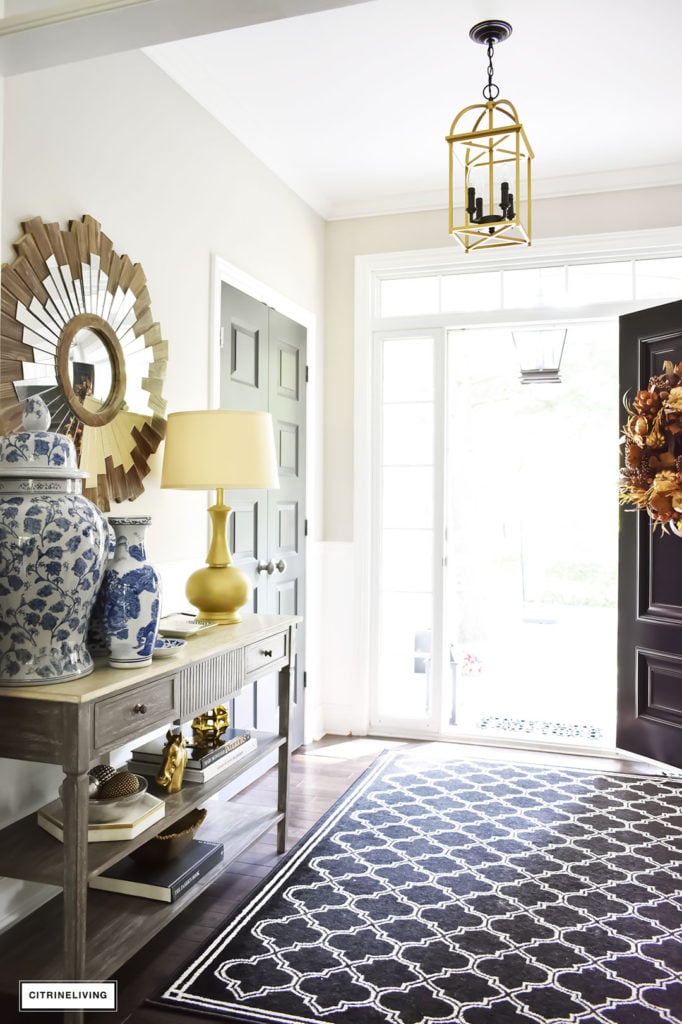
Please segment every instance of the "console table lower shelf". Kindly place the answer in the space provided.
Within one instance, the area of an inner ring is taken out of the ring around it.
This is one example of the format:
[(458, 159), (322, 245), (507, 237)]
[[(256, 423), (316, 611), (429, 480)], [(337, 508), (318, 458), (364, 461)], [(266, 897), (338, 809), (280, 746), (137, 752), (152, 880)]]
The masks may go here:
[[(224, 860), (193, 885), (176, 901), (170, 904), (135, 896), (90, 890), (87, 911), (87, 930), (86, 979), (99, 980), (109, 977), (139, 949), (191, 903), (193, 899), (250, 846), (281, 821), (284, 815), (271, 808), (242, 807), (238, 804), (229, 804), (229, 813), (222, 813), (220, 822), (207, 820), (199, 833), (200, 837), (224, 843)], [(61, 893), (23, 920), (8, 933), (0, 936), (0, 987), (6, 991), (15, 989), (17, 979), (59, 980), (63, 978), (63, 946), (61, 925), (64, 909)]]

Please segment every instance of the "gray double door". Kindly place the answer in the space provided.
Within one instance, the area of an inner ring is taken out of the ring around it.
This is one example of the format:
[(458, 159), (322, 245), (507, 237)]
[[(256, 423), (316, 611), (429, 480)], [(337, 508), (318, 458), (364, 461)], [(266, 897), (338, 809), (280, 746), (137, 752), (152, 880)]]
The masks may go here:
[[(265, 304), (223, 282), (221, 296), (221, 317), (220, 404), (222, 408), (268, 411), (272, 416), (280, 482), (279, 490), (232, 491), (224, 498), (233, 509), (228, 528), (233, 561), (253, 580), (252, 612), (304, 615), (305, 575), (305, 513), (306, 329)], [(236, 727), (278, 731), (277, 677), (275, 673), (258, 681), (252, 689), (235, 700), (232, 722)], [(291, 750), (302, 744), (304, 735), (305, 621), (298, 627), (295, 668), (292, 681)]]

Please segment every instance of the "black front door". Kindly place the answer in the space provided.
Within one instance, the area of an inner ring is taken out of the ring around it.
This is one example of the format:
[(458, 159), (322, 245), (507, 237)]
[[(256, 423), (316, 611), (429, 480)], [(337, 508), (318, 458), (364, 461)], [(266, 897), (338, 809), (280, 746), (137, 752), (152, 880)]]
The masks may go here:
[[(625, 506), (620, 513), (619, 569), (618, 684), (617, 747), (682, 768), (682, 538), (654, 526), (647, 513)], [(620, 393), (633, 400), (636, 390), (647, 387), (650, 377), (663, 373), (663, 364), (669, 360), (675, 365), (682, 361), (682, 301), (620, 317)]]

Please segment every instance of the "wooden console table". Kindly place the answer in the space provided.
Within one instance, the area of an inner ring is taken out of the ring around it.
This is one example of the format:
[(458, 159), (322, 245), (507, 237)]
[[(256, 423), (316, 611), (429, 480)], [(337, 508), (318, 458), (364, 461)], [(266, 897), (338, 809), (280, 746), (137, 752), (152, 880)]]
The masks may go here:
[[(5, 828), (0, 834), (0, 875), (60, 886), (63, 892), (0, 936), (0, 987), (7, 992), (18, 991), (18, 980), (105, 980), (175, 916), (225, 867), (265, 832), (276, 825), (278, 853), (285, 849), (289, 751), (290, 673), (294, 665), (296, 616), (246, 615), (241, 623), (218, 627), (190, 639), (175, 658), (155, 660), (150, 667), (130, 670), (99, 668), (85, 678), (46, 686), (0, 687), (0, 754), (5, 757), (61, 765), (63, 769), (64, 844), (40, 829), (33, 813)], [(236, 696), (246, 685), (275, 670), (279, 676), (279, 733), (257, 735), (257, 748), (205, 784), (185, 783), (180, 793), (165, 796), (165, 817), (133, 840), (87, 843), (88, 770), (116, 750), (163, 726), (188, 721), (199, 714)], [(89, 879), (219, 792), (220, 802), (213, 801), (200, 837), (224, 842), (224, 862), (172, 904), (88, 889)], [(262, 809), (231, 805), (226, 801), (276, 764), (278, 768), (277, 807)]]

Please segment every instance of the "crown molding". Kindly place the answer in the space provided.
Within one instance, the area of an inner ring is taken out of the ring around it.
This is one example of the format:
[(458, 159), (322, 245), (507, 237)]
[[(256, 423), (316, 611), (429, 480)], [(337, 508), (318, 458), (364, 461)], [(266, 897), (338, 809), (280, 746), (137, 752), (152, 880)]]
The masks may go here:
[[(682, 184), (682, 163), (674, 164), (623, 169), (613, 172), (600, 172), (533, 179), (533, 200), (561, 198), (573, 196), (674, 186)], [(377, 216), (424, 212), (447, 209), (448, 201), (447, 188), (436, 190), (411, 193), (329, 204), (326, 210), (320, 210), (325, 219), (332, 221)]]

